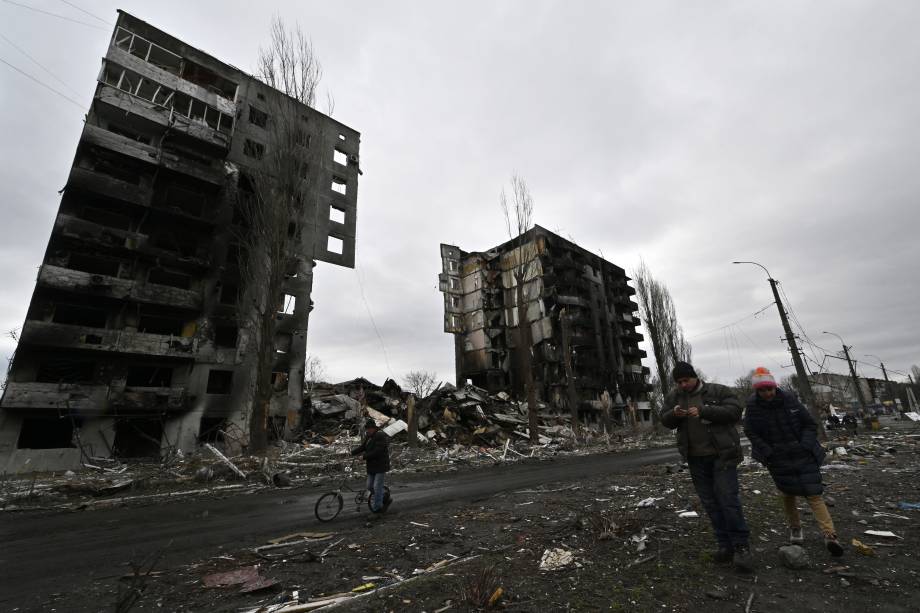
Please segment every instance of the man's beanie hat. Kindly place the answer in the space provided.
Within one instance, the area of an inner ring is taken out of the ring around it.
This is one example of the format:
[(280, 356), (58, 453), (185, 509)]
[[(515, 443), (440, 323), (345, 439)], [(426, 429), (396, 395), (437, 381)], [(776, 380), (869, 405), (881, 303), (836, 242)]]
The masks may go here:
[(752, 385), (754, 389), (769, 387), (776, 387), (775, 379), (768, 369), (764, 367), (757, 367), (752, 376)]
[(672, 373), (672, 377), (674, 381), (684, 378), (698, 378), (698, 376), (692, 365), (686, 362), (677, 361)]
[(373, 418), (367, 418), (365, 424), (365, 428), (377, 428), (377, 424)]

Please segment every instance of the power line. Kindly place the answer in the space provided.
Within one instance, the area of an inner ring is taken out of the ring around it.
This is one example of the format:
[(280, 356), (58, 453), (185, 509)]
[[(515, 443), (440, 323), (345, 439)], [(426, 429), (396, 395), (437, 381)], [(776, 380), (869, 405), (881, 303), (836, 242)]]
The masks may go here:
[(8, 4), (36, 12), (45, 15), (54, 17), (74, 23), (97, 29), (108, 31), (108, 29), (98, 25), (81, 21), (62, 15), (39, 9), (34, 7), (9, 0), (1, 0)]
[(1, 58), (0, 61), (1, 62), (31, 80), (61, 97), (75, 105), (83, 111), (86, 111), (86, 106), (78, 102), (72, 98), (43, 82), (26, 72), (20, 69)]
[(4, 35), (5, 34), (0, 33), (0, 37), (29, 59), (30, 60), (74, 95), (79, 96), (80, 94), (68, 85), (68, 84), (58, 77), (46, 67), (39, 62), (32, 56)]
[(374, 319), (370, 306), (366, 298), (364, 287), (359, 271), (359, 263), (356, 256), (356, 262), (355, 273), (358, 283), (362, 300), (364, 304), (370, 321), (377, 337), (380, 342), (388, 372), (395, 381), (395, 377), (389, 362), (388, 355), (385, 344)]
[(116, 25), (94, 14), (67, 0), (59, 0), (67, 5), (72, 7), (83, 13), (100, 21), (109, 25)]
[(759, 310), (740, 319), (731, 323), (718, 327), (708, 331), (691, 336), (686, 340), (692, 340), (712, 333), (721, 331), (736, 325), (760, 314), (767, 309), (775, 304), (775, 302), (770, 302)]

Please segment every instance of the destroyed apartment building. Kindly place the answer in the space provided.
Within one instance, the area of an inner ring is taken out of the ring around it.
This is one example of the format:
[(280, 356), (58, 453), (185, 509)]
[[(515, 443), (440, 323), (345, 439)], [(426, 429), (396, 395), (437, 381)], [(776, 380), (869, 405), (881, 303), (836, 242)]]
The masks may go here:
[(155, 457), (167, 448), (189, 450), (215, 430), (239, 428), (254, 392), (252, 356), (256, 351), (241, 324), (243, 285), (240, 204), (250, 171), (268, 177), (267, 161), (279, 140), (272, 109), (282, 109), (295, 118), (282, 133), (296, 141), (304, 160), (294, 181), (298, 196), (298, 214), (287, 218), (284, 290), (276, 298), (272, 376), (271, 431), (290, 434), (300, 417), (313, 266), (318, 261), (354, 267), (359, 133), (131, 15), (120, 11), (52, 230), (0, 404), (0, 473), (75, 467), (90, 457)]
[(594, 421), (605, 390), (613, 400), (613, 417), (620, 423), (631, 420), (639, 425), (651, 423), (651, 411), (648, 402), (648, 368), (641, 364), (646, 354), (637, 344), (644, 338), (638, 331), (638, 307), (625, 270), (537, 225), (520, 237), (485, 252), (466, 252), (453, 245), (441, 244), (442, 273), (438, 276), (445, 306), (444, 331), (454, 335), (457, 386), (462, 387), (466, 381), (492, 392), (508, 391), (523, 399), (524, 387), (515, 349), (518, 317), (515, 268), (523, 259), (525, 270), (523, 293), (532, 336), (532, 370), (538, 399), (557, 410), (569, 410), (569, 367), (576, 399), (585, 420)]

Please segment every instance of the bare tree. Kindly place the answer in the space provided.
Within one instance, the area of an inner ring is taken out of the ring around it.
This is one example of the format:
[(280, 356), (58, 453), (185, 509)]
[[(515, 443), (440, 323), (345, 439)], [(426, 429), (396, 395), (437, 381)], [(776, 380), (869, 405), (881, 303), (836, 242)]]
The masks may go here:
[[(533, 373), (533, 355), (532, 336), (525, 299), (525, 284), (529, 276), (536, 252), (536, 245), (534, 241), (525, 244), (525, 235), (533, 226), (533, 201), (525, 180), (514, 174), (511, 180), (511, 195), (510, 199), (503, 188), (500, 197), (500, 204), (505, 217), (507, 232), (514, 246), (513, 251), (507, 256), (515, 287), (517, 321), (516, 350), (518, 377), (523, 383), (528, 405), (530, 443), (536, 445), (539, 441), (537, 404)], [(511, 311), (507, 314), (511, 320)]]
[(678, 322), (674, 303), (669, 290), (664, 284), (653, 277), (644, 260), (633, 273), (642, 317), (649, 338), (651, 342), (656, 364), (658, 392), (652, 396), (662, 401), (671, 389), (671, 371), (677, 361), (691, 362), (692, 348), (684, 336), (683, 330)]
[[(306, 135), (301, 120), (301, 105), (312, 106), (322, 71), (309, 41), (298, 26), (289, 31), (278, 17), (272, 22), (269, 46), (260, 49), (258, 78), (282, 93), (266, 92), (263, 125), (269, 136), (264, 146), (247, 152), (254, 160), (251, 166), (242, 170), (238, 179), (237, 205), (241, 222), (237, 234), (239, 267), (243, 288), (239, 308), (241, 328), (246, 332), (251, 364), (253, 402), (248, 416), (249, 448), (250, 453), (262, 453), (267, 445), (268, 417), (273, 391), (293, 387), (302, 399), (300, 383), (303, 365), (290, 364), (292, 357), (287, 355), (288, 364), (282, 364), (285, 354), (276, 344), (277, 323), (286, 314), (294, 314), (296, 334), (305, 335), (309, 306), (304, 304), (289, 309), (284, 291), (286, 283), (296, 277), (302, 279), (312, 274), (312, 258), (296, 257), (305, 223), (311, 219), (302, 184), (307, 167)], [(298, 375), (293, 382), (288, 379), (287, 370)]]
[(403, 380), (405, 386), (419, 399), (424, 399), (434, 390), (437, 383), (436, 373), (425, 371), (412, 371), (407, 373)]
[(920, 384), (920, 366), (916, 365), (912, 365), (911, 371), (915, 384)]
[(304, 376), (304, 389), (306, 394), (311, 394), (317, 383), (322, 382), (326, 375), (326, 371), (324, 366), (320, 359), (314, 355), (309, 355), (305, 361)]
[(751, 369), (749, 372), (742, 376), (736, 378), (734, 385), (734, 389), (737, 395), (740, 399), (744, 400), (754, 393), (754, 390), (752, 380), (754, 373)]

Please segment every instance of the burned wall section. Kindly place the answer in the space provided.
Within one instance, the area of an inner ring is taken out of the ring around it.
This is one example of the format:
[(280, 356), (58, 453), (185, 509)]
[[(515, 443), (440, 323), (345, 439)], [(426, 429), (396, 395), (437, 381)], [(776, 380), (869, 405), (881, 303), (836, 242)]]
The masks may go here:
[(281, 98), (297, 108), (309, 161), (301, 176), (305, 207), (300, 218), (292, 219), (291, 269), (278, 308), (272, 413), (282, 435), (292, 433), (301, 414), (303, 374), (313, 269), (316, 261), (354, 267), (359, 134), (346, 126), (267, 87), (258, 80), (121, 11), (99, 74), (96, 90), (51, 233), (0, 405), (0, 473), (73, 468), (94, 457), (155, 457), (170, 449), (188, 450), (219, 429), (231, 437), (243, 428), (253, 385), (246, 360), (252, 350), (240, 325), (239, 221), (235, 208), (240, 170), (258, 164), (258, 152), (271, 149), (264, 101)]
[(593, 420), (605, 389), (614, 400), (614, 417), (622, 422), (630, 411), (640, 423), (652, 423), (647, 398), (649, 369), (641, 364), (646, 354), (637, 344), (644, 338), (638, 331), (638, 304), (631, 298), (635, 294), (625, 270), (537, 225), (525, 234), (521, 243), (514, 240), (484, 252), (466, 252), (455, 246), (441, 244), (442, 271), (438, 278), (444, 297), (444, 331), (454, 335), (457, 385), (461, 387), (468, 380), (492, 393), (506, 390), (518, 398), (524, 397), (517, 351), (517, 284), (513, 269), (525, 258), (523, 293), (532, 340), (533, 370), (538, 398), (556, 409), (569, 411), (565, 359), (570, 359), (576, 395), (583, 416)]

